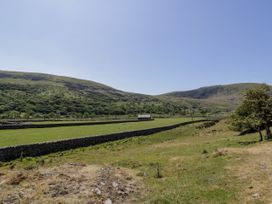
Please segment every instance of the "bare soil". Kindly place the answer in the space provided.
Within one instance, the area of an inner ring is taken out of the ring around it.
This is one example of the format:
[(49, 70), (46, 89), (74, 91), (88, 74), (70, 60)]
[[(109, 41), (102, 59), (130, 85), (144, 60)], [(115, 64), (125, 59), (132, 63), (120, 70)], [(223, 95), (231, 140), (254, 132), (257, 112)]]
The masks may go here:
[(140, 191), (140, 181), (135, 177), (134, 173), (126, 169), (117, 168), (109, 166), (86, 165), (84, 164), (70, 163), (61, 166), (50, 168), (42, 168), (31, 170), (16, 170), (7, 172), (6, 174), (2, 173), (0, 176), (0, 203), (6, 204), (21, 203), (95, 203), (128, 203), (133, 202), (132, 198)]
[(241, 203), (253, 204), (254, 203), (272, 203), (272, 158), (271, 160), (272, 149), (271, 142), (264, 142), (266, 143), (255, 144), (254, 146), (243, 148), (225, 148), (219, 149), (213, 153), (217, 156), (226, 156), (226, 155), (234, 157), (238, 160), (236, 164), (229, 165), (226, 169), (232, 172), (235, 176), (241, 183), (241, 187), (244, 189), (241, 189), (243, 200)]

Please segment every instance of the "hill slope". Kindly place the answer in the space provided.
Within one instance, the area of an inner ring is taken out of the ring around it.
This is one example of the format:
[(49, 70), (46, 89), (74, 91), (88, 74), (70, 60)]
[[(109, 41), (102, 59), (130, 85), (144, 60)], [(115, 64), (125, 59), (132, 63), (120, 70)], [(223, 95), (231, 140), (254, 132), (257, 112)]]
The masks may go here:
[(172, 103), (170, 104), (155, 97), (139, 94), (129, 93), (118, 90), (105, 85), (90, 81), (52, 75), (35, 73), (12, 72), (0, 71), (0, 117), (5, 118), (25, 118), (30, 116), (35, 117), (57, 117), (61, 116), (66, 117), (91, 117), (97, 115), (122, 115), (142, 113), (160, 113), (178, 112), (183, 109), (179, 105)]
[(198, 89), (187, 91), (174, 92), (161, 95), (160, 98), (167, 98), (173, 101), (187, 101), (193, 103), (197, 106), (209, 108), (223, 109), (227, 111), (232, 110), (238, 105), (241, 100), (243, 96), (243, 92), (249, 89), (255, 88), (260, 86), (263, 84), (253, 83), (238, 83), (240, 84), (222, 85), (203, 87)]
[(0, 71), (0, 118), (23, 118), (34, 117), (39, 118), (43, 117), (47, 118), (60, 117), (91, 117), (99, 115), (133, 115), (141, 113), (164, 114), (185, 114), (190, 115), (190, 108), (195, 109), (195, 113), (200, 113), (203, 108), (211, 112), (227, 112), (233, 110), (237, 105), (242, 97), (241, 93), (247, 89), (260, 86), (262, 84), (247, 83), (241, 84), (223, 85), (199, 88), (195, 90), (169, 93), (157, 96), (153, 96), (124, 92), (102, 84), (90, 81), (46, 74)]

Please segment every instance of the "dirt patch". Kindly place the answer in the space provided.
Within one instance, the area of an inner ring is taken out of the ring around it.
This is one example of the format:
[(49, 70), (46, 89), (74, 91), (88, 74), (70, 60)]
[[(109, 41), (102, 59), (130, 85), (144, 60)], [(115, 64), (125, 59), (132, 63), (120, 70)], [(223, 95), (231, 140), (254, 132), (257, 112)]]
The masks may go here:
[(217, 158), (215, 157), (225, 156), (229, 154), (229, 150), (223, 148), (221, 149), (217, 149), (212, 153), (212, 157)]
[(127, 170), (122, 169), (118, 168), (109, 167), (105, 167), (100, 169), (99, 174), (95, 180), (95, 184), (93, 186), (93, 191), (100, 199), (102, 201), (106, 199), (118, 203), (124, 202), (125, 200), (127, 204), (132, 198), (130, 197), (135, 193), (139, 192), (140, 188), (135, 179), (134, 180), (134, 175), (128, 173)]
[(218, 151), (227, 152), (227, 154), (234, 155), (238, 156), (239, 159), (235, 165), (227, 166), (226, 169), (239, 180), (242, 186), (241, 196), (243, 199), (243, 203), (272, 203), (272, 188), (271, 184), (272, 180), (272, 162), (271, 158), (272, 148), (272, 143), (264, 143), (258, 144), (250, 147), (240, 148), (223, 148)]
[(152, 148), (154, 147), (155, 148), (169, 148), (183, 146), (190, 145), (190, 143), (181, 142), (177, 143), (175, 143), (172, 141), (170, 142), (165, 142), (153, 145)]
[(180, 161), (178, 162), (185, 161), (195, 158), (192, 156), (173, 156), (175, 157), (170, 157), (169, 160), (171, 162), (175, 162)]
[(74, 164), (66, 164), (58, 167), (38, 169), (29, 171), (24, 170), (20, 171), (12, 171), (1, 177), (0, 188), (0, 203), (6, 204), (13, 203), (108, 203), (129, 203), (136, 194), (140, 192), (140, 181), (136, 179), (135, 174), (125, 169), (124, 169), (107, 166), (103, 167), (94, 165)]
[(21, 173), (17, 173), (12, 176), (8, 179), (6, 183), (9, 185), (18, 185), (27, 178), (25, 174), (24, 176), (24, 173), (20, 172)]
[(268, 142), (269, 143), (265, 143), (257, 144), (253, 146), (246, 148), (224, 148), (226, 149), (230, 152), (232, 153), (241, 154), (246, 154), (244, 153), (251, 154), (272, 154), (272, 143)]

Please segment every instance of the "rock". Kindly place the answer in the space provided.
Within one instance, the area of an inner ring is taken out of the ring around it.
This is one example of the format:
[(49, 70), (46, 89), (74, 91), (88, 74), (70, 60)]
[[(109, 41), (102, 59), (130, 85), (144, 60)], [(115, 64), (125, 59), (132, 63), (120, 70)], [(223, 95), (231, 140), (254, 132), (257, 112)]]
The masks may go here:
[(252, 197), (255, 199), (260, 199), (261, 196), (260, 193), (255, 193), (251, 195), (253, 196)]
[(114, 182), (113, 181), (112, 185), (114, 188), (118, 187), (118, 183)]
[(112, 201), (110, 199), (106, 199), (108, 200), (104, 201), (104, 204), (112, 204)]
[(124, 192), (120, 190), (116, 193), (118, 193), (118, 195), (123, 195), (124, 193)]
[(102, 193), (100, 189), (98, 188), (96, 188), (92, 191), (98, 195), (101, 195)]

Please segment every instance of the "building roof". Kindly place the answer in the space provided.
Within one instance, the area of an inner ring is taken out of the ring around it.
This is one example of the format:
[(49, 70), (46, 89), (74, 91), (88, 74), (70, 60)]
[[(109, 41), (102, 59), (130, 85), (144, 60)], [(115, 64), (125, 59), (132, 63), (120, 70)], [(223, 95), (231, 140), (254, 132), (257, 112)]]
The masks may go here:
[(150, 114), (147, 114), (143, 115), (138, 115), (138, 118), (151, 118), (151, 115)]

